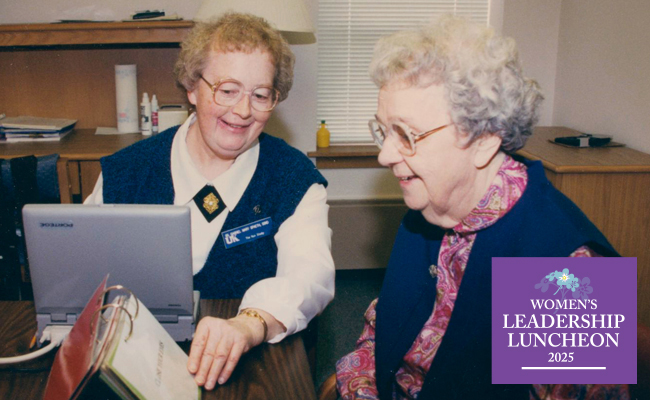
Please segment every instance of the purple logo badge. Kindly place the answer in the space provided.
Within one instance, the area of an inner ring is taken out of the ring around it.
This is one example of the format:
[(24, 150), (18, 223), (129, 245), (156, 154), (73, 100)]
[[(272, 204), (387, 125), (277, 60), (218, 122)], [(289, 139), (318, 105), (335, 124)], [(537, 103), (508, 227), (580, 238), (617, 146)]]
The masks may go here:
[(492, 273), (492, 383), (497, 384), (636, 384), (636, 258), (599, 258), (493, 258)]

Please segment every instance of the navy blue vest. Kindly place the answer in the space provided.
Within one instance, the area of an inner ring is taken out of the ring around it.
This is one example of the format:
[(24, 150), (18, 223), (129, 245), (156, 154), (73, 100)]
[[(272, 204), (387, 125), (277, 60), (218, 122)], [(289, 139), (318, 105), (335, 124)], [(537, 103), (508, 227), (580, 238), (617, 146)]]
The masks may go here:
[[(262, 133), (259, 138), (260, 150), (258, 164), (250, 183), (236, 207), (228, 216), (222, 228), (225, 231), (269, 217), (273, 220), (271, 233), (263, 238), (226, 250), (222, 235), (217, 238), (202, 270), (194, 276), (194, 288), (201, 291), (201, 298), (241, 298), (247, 289), (259, 280), (275, 276), (277, 267), (277, 249), (274, 238), (281, 224), (292, 215), (308, 189), (314, 183), (328, 185), (325, 179), (306, 156), (280, 139)], [(108, 157), (102, 158), (103, 190), (104, 203), (149, 204), (173, 204), (174, 194), (170, 163), (172, 142), (178, 128), (174, 127), (146, 140), (139, 142)]]
[[(604, 237), (575, 204), (554, 188), (546, 178), (541, 162), (528, 163), (528, 182), (525, 192), (515, 206), (495, 224), (478, 233), (472, 249), (447, 330), (427, 375), (418, 399), (528, 399), (528, 385), (491, 385), (491, 257), (566, 257), (582, 245), (587, 245), (602, 255), (617, 256), (615, 251)], [(436, 292), (436, 280), (430, 276), (428, 269), (431, 264), (436, 264), (444, 231), (428, 223), (419, 212), (409, 211), (400, 226), (384, 280), (377, 307), (376, 332), (376, 380), (381, 399), (391, 399), (395, 377), (405, 355), (433, 310)]]

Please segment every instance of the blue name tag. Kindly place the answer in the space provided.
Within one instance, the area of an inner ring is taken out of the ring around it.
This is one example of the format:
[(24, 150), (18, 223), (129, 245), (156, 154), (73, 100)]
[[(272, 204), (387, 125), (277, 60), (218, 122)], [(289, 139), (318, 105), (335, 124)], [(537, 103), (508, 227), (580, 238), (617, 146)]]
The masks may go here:
[(269, 217), (226, 231), (222, 232), (222, 236), (226, 249), (227, 249), (253, 241), (267, 236), (271, 233), (272, 225), (271, 217)]

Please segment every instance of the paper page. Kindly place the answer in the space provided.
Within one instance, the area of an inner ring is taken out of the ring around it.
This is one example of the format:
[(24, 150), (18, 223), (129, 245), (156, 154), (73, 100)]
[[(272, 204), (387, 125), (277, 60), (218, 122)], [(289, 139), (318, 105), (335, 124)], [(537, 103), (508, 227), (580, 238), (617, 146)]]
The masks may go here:
[(95, 135), (115, 135), (129, 133), (140, 133), (140, 131), (128, 132), (119, 132), (117, 128), (115, 127), (97, 127), (95, 133)]
[(16, 117), (5, 117), (0, 123), (0, 125), (6, 128), (42, 129), (56, 130), (60, 130), (75, 124), (78, 120), (71, 119), (51, 118), (47, 118), (28, 116), (20, 116)]
[[(107, 360), (107, 367), (122, 379), (132, 392), (142, 399), (200, 399), (202, 393), (187, 369), (188, 357), (145, 306), (141, 301), (138, 314), (135, 320), (131, 337), (125, 342), (130, 330), (130, 324), (127, 313), (122, 313), (124, 324), (114, 351)], [(132, 296), (126, 306), (131, 315), (135, 315), (136, 305)]]
[(10, 143), (19, 142), (36, 142), (55, 141), (59, 141), (66, 136), (72, 132), (72, 128), (68, 130), (59, 133), (53, 134), (24, 134), (26, 135), (18, 134), (5, 134), (6, 142)]

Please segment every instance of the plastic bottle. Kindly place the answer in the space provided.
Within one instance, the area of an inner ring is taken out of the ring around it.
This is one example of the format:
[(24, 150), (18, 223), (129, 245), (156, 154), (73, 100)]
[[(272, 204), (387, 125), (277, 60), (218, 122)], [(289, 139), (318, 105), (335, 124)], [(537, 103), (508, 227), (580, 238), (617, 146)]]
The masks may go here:
[(140, 105), (141, 121), (141, 129), (142, 135), (146, 136), (150, 136), (152, 134), (151, 125), (151, 104), (149, 100), (148, 94), (145, 92), (143, 95), (142, 101)]
[(152, 130), (152, 134), (155, 135), (159, 133), (159, 129), (158, 114), (159, 107), (157, 98), (155, 94), (153, 94), (151, 102), (151, 116)]
[(325, 120), (321, 120), (321, 124), (320, 127), (317, 132), (317, 147), (321, 148), (325, 148), (329, 147), (330, 141), (330, 131), (327, 129)]

